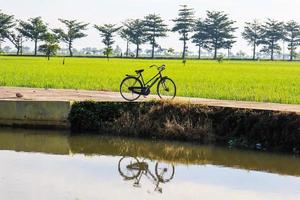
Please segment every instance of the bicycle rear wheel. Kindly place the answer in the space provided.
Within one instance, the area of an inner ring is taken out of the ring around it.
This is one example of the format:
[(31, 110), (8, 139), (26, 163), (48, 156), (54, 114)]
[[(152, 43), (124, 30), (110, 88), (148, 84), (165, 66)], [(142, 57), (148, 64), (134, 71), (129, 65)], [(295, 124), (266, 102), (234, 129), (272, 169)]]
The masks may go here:
[(126, 77), (122, 82), (120, 86), (120, 93), (123, 98), (128, 101), (134, 101), (138, 99), (141, 95), (129, 88), (142, 88), (142, 84), (141, 82), (138, 78), (134, 77)]
[(173, 164), (156, 163), (155, 169), (155, 173), (160, 182), (165, 183), (171, 181), (173, 179), (175, 172), (175, 168)]
[(176, 95), (176, 86), (174, 82), (174, 81), (169, 78), (162, 78), (158, 84), (157, 88), (157, 92), (158, 96), (162, 99), (166, 99), (166, 100), (170, 99), (174, 99)]

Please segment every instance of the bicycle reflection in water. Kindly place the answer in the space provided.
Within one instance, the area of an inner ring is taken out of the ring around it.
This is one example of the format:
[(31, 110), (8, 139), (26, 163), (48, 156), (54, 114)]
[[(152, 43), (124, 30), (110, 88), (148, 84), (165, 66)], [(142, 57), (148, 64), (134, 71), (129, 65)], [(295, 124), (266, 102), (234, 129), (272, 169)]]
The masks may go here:
[(161, 182), (163, 184), (168, 182), (172, 180), (174, 176), (175, 170), (174, 165), (170, 164), (165, 164), (157, 162), (156, 161), (155, 168), (155, 173), (152, 173), (147, 162), (145, 162), (145, 160), (140, 161), (138, 158), (134, 157), (124, 157), (122, 158), (121, 158), (118, 165), (118, 169), (120, 174), (124, 179), (125, 181), (129, 181), (133, 180), (134, 181), (133, 186), (136, 187), (141, 187), (140, 183), (143, 176), (146, 176), (155, 186), (154, 192), (155, 191), (161, 193), (162, 193), (162, 189), (160, 186)]

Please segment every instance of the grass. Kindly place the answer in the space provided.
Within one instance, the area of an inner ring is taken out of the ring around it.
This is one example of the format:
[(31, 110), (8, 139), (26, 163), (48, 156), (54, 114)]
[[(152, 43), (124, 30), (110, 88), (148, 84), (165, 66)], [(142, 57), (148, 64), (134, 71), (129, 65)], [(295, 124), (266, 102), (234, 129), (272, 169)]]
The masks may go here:
[(170, 77), (175, 81), (178, 88), (178, 96), (185, 96), (220, 99), (241, 100), (265, 102), (291, 103), (300, 104), (300, 62), (271, 62), (231, 61), (225, 61), (219, 64), (215, 61), (204, 61), (192, 60), (183, 65), (181, 61), (177, 60), (154, 60), (112, 59), (109, 61), (105, 59), (93, 58), (66, 58), (66, 64), (62, 65), (63, 58), (53, 58), (49, 61), (45, 58), (23, 57), (10, 57), (0, 56), (0, 86), (7, 86), (31, 87), (48, 88), (67, 88), (97, 90), (101, 90), (118, 91), (120, 83), (126, 74), (134, 74), (135, 69), (146, 68), (145, 75), (147, 79), (156, 73), (155, 69), (148, 69), (147, 66), (154, 64), (167, 64), (167, 70), (163, 73)]
[(264, 111), (230, 108), (210, 107), (199, 105), (192, 105), (173, 102), (167, 102), (159, 101), (157, 102), (118, 103), (110, 102), (106, 103), (100, 102), (79, 102), (73, 104), (68, 118), (71, 125), (71, 129), (73, 133), (82, 133), (93, 132), (97, 134), (104, 134), (143, 138), (151, 138), (169, 140), (189, 141), (198, 144), (215, 144), (228, 145), (231, 147), (238, 147), (250, 149), (255, 149), (271, 151), (279, 151), (300, 154), (300, 116), (294, 113), (285, 113), (270, 111)]

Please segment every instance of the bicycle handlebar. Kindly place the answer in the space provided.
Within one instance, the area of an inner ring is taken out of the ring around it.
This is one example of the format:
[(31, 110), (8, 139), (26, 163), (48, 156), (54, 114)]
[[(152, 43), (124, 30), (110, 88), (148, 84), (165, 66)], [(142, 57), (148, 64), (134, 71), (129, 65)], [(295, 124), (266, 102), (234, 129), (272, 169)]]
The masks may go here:
[(165, 70), (166, 66), (164, 63), (163, 65), (159, 67), (156, 65), (152, 65), (148, 68), (157, 67), (158, 70), (161, 71)]

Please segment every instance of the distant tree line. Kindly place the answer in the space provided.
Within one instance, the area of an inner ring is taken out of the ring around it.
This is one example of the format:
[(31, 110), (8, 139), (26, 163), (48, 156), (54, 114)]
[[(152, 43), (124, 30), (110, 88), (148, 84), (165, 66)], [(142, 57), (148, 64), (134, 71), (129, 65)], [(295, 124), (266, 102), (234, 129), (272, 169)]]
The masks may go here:
[[(179, 40), (183, 42), (182, 59), (185, 60), (187, 55), (189, 39), (198, 47), (198, 58), (201, 59), (202, 50), (213, 51), (213, 59), (217, 59), (219, 50), (224, 49), (230, 50), (236, 42), (236, 36), (234, 35), (237, 29), (234, 25), (235, 21), (231, 20), (227, 13), (216, 11), (207, 11), (205, 18), (196, 18), (194, 10), (184, 5), (179, 9), (177, 18), (172, 20), (174, 23), (174, 27), (169, 27), (159, 14), (150, 14), (141, 19), (130, 19), (123, 22), (121, 27), (115, 24), (105, 24), (93, 26), (99, 33), (105, 46), (104, 54), (109, 57), (113, 50), (111, 46), (115, 43), (114, 37), (118, 35), (127, 42), (125, 55), (129, 57), (129, 44), (134, 44), (136, 47), (135, 58), (139, 57), (140, 46), (147, 43), (151, 45), (151, 58), (155, 58), (155, 49), (160, 47), (156, 39), (167, 37), (169, 32), (176, 32), (180, 35)], [(59, 49), (59, 41), (67, 44), (70, 56), (73, 56), (73, 41), (88, 36), (83, 32), (88, 29), (89, 24), (73, 20), (58, 19), (65, 27), (61, 28), (50, 29), (41, 17), (31, 18), (26, 21), (19, 20), (15, 20), (14, 16), (5, 14), (0, 11), (0, 43), (6, 39), (10, 41), (17, 50), (17, 55), (22, 54), (23, 42), (29, 40), (34, 42), (34, 56), (38, 51), (43, 53), (49, 57), (56, 54)], [(269, 54), (271, 60), (274, 60), (274, 54), (281, 51), (280, 41), (288, 42), (288, 46), (290, 61), (296, 57), (296, 51), (300, 44), (300, 24), (294, 21), (284, 22), (268, 19), (263, 23), (259, 23), (256, 19), (252, 22), (247, 22), (242, 33), (242, 37), (253, 47), (253, 60), (257, 59), (258, 47), (261, 47), (259, 51)], [(44, 44), (38, 45), (41, 41)]]

